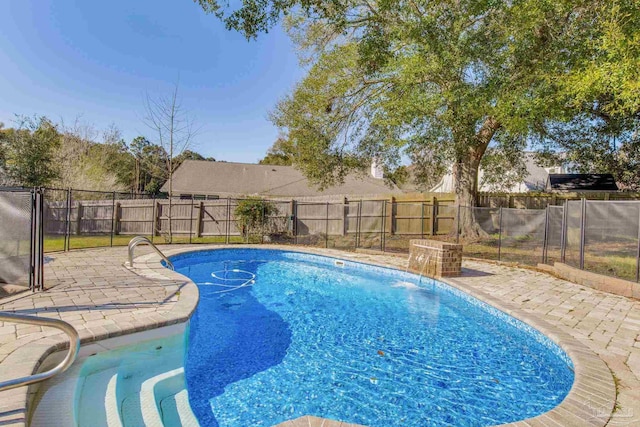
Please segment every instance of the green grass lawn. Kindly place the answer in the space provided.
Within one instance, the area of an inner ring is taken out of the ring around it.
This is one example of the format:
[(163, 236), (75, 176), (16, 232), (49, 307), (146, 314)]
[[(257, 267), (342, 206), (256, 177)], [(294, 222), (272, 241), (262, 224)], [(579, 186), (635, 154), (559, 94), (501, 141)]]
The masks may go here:
[[(585, 270), (604, 275), (635, 281), (636, 271), (636, 260), (635, 255), (623, 251), (616, 253), (612, 250), (600, 251), (590, 247), (590, 251), (585, 253)], [(534, 266), (541, 262), (541, 247), (535, 244), (522, 241), (515, 246), (502, 245), (500, 260)], [(463, 243), (463, 255), (470, 257), (492, 260), (498, 260), (498, 240), (491, 237), (483, 241), (468, 243)], [(71, 235), (70, 240), (70, 249), (76, 249), (102, 247), (108, 247), (112, 244), (110, 235), (78, 236)], [(409, 238), (388, 238), (385, 240), (387, 252), (408, 252)], [(328, 243), (328, 247), (350, 249), (355, 246), (355, 236), (335, 237), (331, 236)], [(44, 241), (44, 252), (64, 251), (64, 238), (60, 236), (47, 236)], [(191, 243), (208, 244), (224, 244), (226, 240), (225, 236), (207, 236), (205, 237), (191, 237)], [(322, 247), (326, 244), (324, 238), (307, 238), (300, 236), (297, 244)], [(114, 235), (113, 240), (113, 246), (126, 246), (134, 235)], [(376, 249), (380, 248), (379, 234), (370, 241), (365, 238), (361, 239), (361, 247)], [(241, 236), (229, 236), (229, 243), (236, 244), (247, 243), (246, 239)], [(548, 253), (549, 262), (559, 261), (560, 257), (559, 251), (553, 250)], [(178, 244), (190, 243), (189, 237), (179, 236), (174, 236), (173, 243)], [(259, 235), (250, 235), (248, 243), (260, 243), (263, 238)], [(166, 244), (165, 237), (157, 236), (153, 238), (155, 244)], [(567, 263), (577, 267), (577, 262), (567, 253)], [(294, 243), (293, 238), (287, 240), (267, 242), (264, 243)], [(26, 251), (29, 247), (26, 243), (20, 248), (20, 252)], [(435, 236), (439, 240), (447, 240), (447, 236)]]
[[(111, 237), (108, 235), (96, 235), (92, 236), (70, 236), (69, 245), (70, 249), (75, 249), (99, 247), (106, 247), (111, 246)], [(50, 252), (63, 251), (64, 249), (64, 236), (46, 236), (44, 240), (44, 253)], [(126, 246), (133, 236), (115, 235), (117, 236), (113, 236), (113, 246)]]
[[(79, 236), (71, 235), (69, 243), (70, 249), (94, 248), (99, 247), (107, 247), (111, 246), (111, 236), (107, 235)], [(55, 252), (64, 250), (64, 236), (47, 236), (44, 241), (44, 252)], [(192, 243), (225, 244), (225, 236), (207, 236), (205, 237), (192, 237), (191, 242)], [(113, 246), (126, 246), (134, 236), (132, 235), (113, 235)], [(173, 243), (178, 244), (184, 244), (190, 242), (188, 237), (178, 236), (173, 236)], [(241, 236), (230, 236), (229, 243), (244, 243), (245, 241)], [(152, 240), (156, 244), (166, 244), (165, 238), (161, 236), (157, 236)], [(151, 239), (151, 235), (146, 237)], [(260, 242), (251, 242), (255, 244)]]

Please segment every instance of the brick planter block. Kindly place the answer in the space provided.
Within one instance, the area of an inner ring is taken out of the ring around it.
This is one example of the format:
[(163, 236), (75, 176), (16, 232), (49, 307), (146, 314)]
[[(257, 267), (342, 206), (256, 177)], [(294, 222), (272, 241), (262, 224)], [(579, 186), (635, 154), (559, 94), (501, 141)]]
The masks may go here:
[(425, 239), (410, 239), (409, 269), (416, 273), (435, 278), (440, 277), (455, 277), (461, 275), (462, 250), (462, 245), (458, 244)]

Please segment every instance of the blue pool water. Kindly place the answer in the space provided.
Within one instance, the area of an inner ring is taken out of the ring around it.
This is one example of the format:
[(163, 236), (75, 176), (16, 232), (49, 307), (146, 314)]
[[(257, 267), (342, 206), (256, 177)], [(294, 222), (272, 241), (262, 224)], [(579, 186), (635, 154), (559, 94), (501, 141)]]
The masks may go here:
[(229, 249), (185, 254), (171, 257), (176, 269), (199, 285), (200, 302), (191, 320), (185, 374), (191, 407), (203, 426), (269, 426), (307, 414), (371, 426), (433, 426), (448, 425), (483, 426), (521, 420), (552, 409), (562, 401), (574, 382), (571, 361), (555, 344), (530, 327), (442, 283), (398, 271), (348, 262), (338, 266), (332, 258), (282, 251), (250, 249)]

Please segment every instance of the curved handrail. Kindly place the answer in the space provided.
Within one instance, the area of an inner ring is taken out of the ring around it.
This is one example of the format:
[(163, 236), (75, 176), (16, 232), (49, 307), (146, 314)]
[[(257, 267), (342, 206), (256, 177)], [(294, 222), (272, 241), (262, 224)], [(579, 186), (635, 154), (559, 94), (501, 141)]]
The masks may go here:
[(61, 330), (67, 334), (69, 338), (69, 348), (66, 357), (56, 367), (44, 372), (6, 381), (0, 382), (0, 391), (7, 390), (31, 384), (45, 380), (65, 371), (72, 365), (76, 358), (80, 347), (80, 338), (76, 329), (68, 323), (62, 320), (22, 315), (11, 313), (0, 313), (0, 321), (5, 321), (17, 323), (23, 323), (41, 326), (46, 326), (56, 328)]
[(155, 251), (167, 265), (171, 270), (175, 270), (173, 264), (147, 237), (141, 236), (134, 236), (130, 241), (128, 245), (128, 250), (129, 266), (133, 268), (133, 252), (136, 246), (140, 244), (146, 244), (152, 247)]

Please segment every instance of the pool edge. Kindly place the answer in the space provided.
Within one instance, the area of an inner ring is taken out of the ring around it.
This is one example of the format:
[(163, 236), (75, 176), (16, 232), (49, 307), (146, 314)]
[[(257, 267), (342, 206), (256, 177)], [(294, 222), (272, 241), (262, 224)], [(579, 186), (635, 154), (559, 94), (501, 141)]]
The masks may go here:
[[(551, 410), (535, 417), (503, 425), (516, 426), (605, 426), (612, 414), (616, 400), (616, 387), (610, 370), (601, 358), (589, 348), (570, 335), (534, 314), (526, 312), (511, 303), (502, 301), (456, 280), (451, 278), (439, 280), (531, 326), (557, 344), (573, 361), (575, 373), (574, 383), (568, 394), (560, 404)], [(198, 302), (198, 287), (186, 277), (163, 267), (158, 256), (153, 254), (136, 257), (132, 272), (146, 278), (160, 280), (179, 280), (185, 283), (180, 291), (179, 307), (174, 307), (171, 311), (176, 317), (162, 321), (152, 318), (148, 324), (120, 331), (118, 334), (83, 334), (83, 344), (96, 342), (105, 339), (184, 322), (190, 318)], [(304, 248), (293, 246), (269, 245), (203, 245), (197, 248), (189, 247), (167, 248), (164, 252), (169, 256), (190, 252), (195, 252), (216, 249), (270, 249), (312, 254), (340, 259), (347, 259), (364, 264), (379, 266), (396, 270), (400, 269), (385, 263), (364, 259), (359, 254), (321, 248)], [(65, 347), (65, 343), (59, 340), (53, 343), (41, 344), (38, 361), (34, 363), (34, 372), (46, 356)], [(308, 416), (283, 422), (279, 426), (311, 425)], [(28, 401), (29, 395), (34, 391), (24, 391), (24, 401)], [(339, 425), (339, 422), (328, 420), (324, 425)]]
[[(477, 290), (453, 278), (439, 278), (438, 280), (527, 324), (537, 330), (556, 344), (568, 355), (574, 365), (574, 382), (569, 392), (563, 401), (551, 410), (534, 417), (501, 425), (518, 427), (533, 426), (592, 426), (597, 427), (606, 425), (614, 409), (616, 400), (616, 389), (613, 375), (603, 360), (593, 351), (566, 332), (552, 325), (535, 314), (527, 312), (511, 303), (502, 301), (492, 296)], [(226, 249), (267, 249), (305, 253), (341, 259), (398, 270), (398, 267), (360, 258), (357, 253), (351, 253), (347, 257), (343, 251), (320, 248), (303, 248), (295, 246), (277, 245), (204, 245), (198, 248), (177, 248), (165, 252), (169, 256), (190, 252)], [(277, 426), (292, 426), (299, 421), (304, 423), (304, 417), (287, 421)], [(159, 258), (156, 254), (145, 255), (149, 262), (159, 263)]]
[[(199, 298), (199, 292), (197, 286), (191, 280), (180, 274), (164, 268), (159, 262), (152, 263), (147, 262), (143, 265), (128, 269), (134, 274), (154, 280), (171, 280), (180, 283), (178, 291), (179, 298), (164, 314), (148, 314), (143, 321), (125, 326), (116, 331), (110, 331), (103, 328), (76, 328), (79, 334), (81, 346), (98, 343), (104, 340), (120, 337), (124, 337), (135, 333), (153, 330), (187, 322), (196, 308)], [(18, 366), (20, 372), (24, 371), (27, 375), (38, 373), (42, 368), (43, 364), (49, 356), (68, 348), (69, 344), (67, 337), (60, 335), (47, 335), (35, 341), (29, 341), (20, 345), (2, 361), (2, 369), (6, 366)], [(29, 425), (34, 411), (33, 404), (41, 383), (34, 384), (0, 392), (0, 414), (0, 425), (10, 427), (24, 427)], [(139, 286), (149, 286), (149, 284), (142, 284)]]

